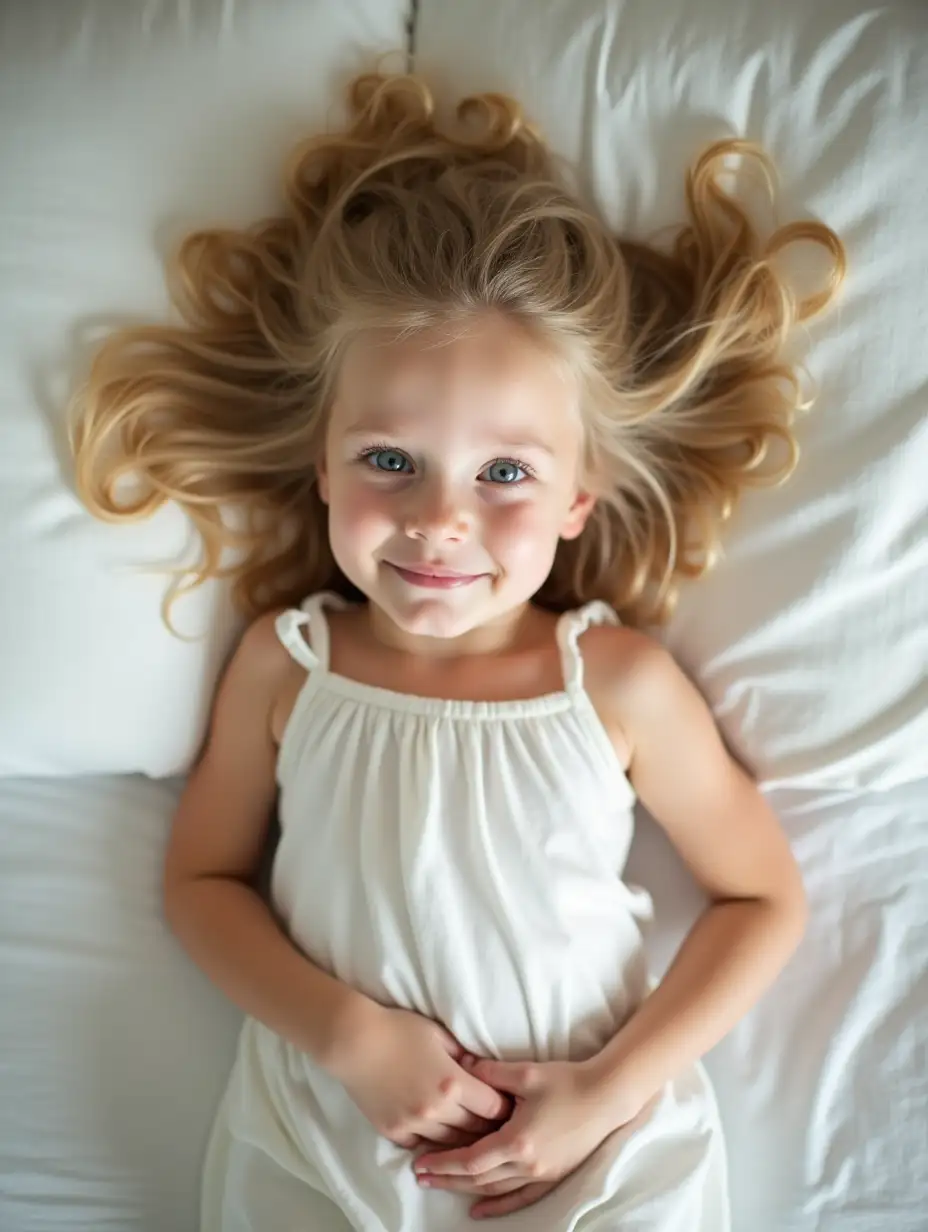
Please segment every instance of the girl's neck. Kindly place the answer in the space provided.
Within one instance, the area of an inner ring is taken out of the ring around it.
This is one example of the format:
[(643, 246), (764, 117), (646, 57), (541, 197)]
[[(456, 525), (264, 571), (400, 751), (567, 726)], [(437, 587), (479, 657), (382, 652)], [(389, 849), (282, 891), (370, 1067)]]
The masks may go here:
[(345, 611), (331, 611), (330, 671), (335, 675), (395, 693), (448, 700), (503, 702), (562, 692), (563, 670), (556, 634), (557, 616), (530, 604), (510, 614), (506, 622), (495, 622), (489, 631), (485, 625), (460, 639), (427, 639), (423, 649), (413, 637), (391, 637), (394, 628), (386, 621), (386, 630), (378, 623), (379, 615), (371, 604), (357, 605)]
[(492, 621), (474, 628), (456, 637), (443, 638), (414, 635), (400, 628), (377, 606), (369, 602), (362, 609), (366, 631), (373, 642), (393, 652), (422, 659), (443, 660), (504, 654), (532, 642), (541, 630), (539, 626), (547, 623), (542, 613), (529, 602), (523, 604)]

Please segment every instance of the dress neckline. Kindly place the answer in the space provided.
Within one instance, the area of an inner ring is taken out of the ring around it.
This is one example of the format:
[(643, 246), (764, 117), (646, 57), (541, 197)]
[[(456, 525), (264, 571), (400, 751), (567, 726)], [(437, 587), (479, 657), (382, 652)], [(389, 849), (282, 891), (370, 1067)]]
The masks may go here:
[(574, 676), (569, 659), (576, 649), (565, 646), (566, 624), (570, 616), (560, 616), (555, 626), (555, 636), (560, 648), (562, 672), (562, 687), (544, 693), (504, 699), (450, 698), (408, 692), (360, 680), (332, 669), (330, 624), (326, 608), (344, 611), (361, 606), (331, 592), (319, 592), (306, 600), (299, 608), (289, 609), (278, 618), (278, 635), (293, 657), (307, 668), (309, 692), (325, 691), (377, 708), (412, 714), (472, 720), (533, 717), (562, 712), (574, 705), (577, 689), (571, 687)]
[(408, 693), (360, 681), (329, 669), (318, 671), (317, 688), (381, 708), (418, 714), (467, 719), (493, 719), (536, 716), (560, 712), (571, 707), (574, 698), (564, 689), (528, 697), (493, 700), (469, 699), (452, 699)]
[[(631, 802), (636, 794), (607, 732), (583, 684), (582, 658), (578, 644), (579, 635), (592, 623), (618, 623), (614, 612), (604, 603), (594, 602), (559, 617), (556, 631), (564, 665), (563, 688), (529, 697), (499, 700), (451, 699), (411, 694), (364, 682), (331, 670), (329, 663), (329, 631), (324, 606), (349, 607), (347, 601), (324, 591), (307, 599), (301, 607), (288, 609), (277, 617), (277, 634), (292, 656), (307, 669), (307, 677), (299, 692), (284, 727), (278, 749), (278, 767), (286, 757), (286, 752), (315, 697), (328, 694), (370, 709), (443, 722), (503, 724), (574, 713), (588, 736), (624, 787)], [(303, 635), (308, 625), (311, 641)]]

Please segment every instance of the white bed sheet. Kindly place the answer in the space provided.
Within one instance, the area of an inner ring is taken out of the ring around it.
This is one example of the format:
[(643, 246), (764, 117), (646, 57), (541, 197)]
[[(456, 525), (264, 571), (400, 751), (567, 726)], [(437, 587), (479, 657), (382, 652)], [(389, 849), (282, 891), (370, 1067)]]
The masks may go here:
[(240, 1017), (188, 960), (163, 922), (160, 903), (161, 867), (170, 818), (179, 790), (178, 782), (123, 775), (111, 778), (0, 780), (0, 1093), (0, 1230), (14, 1232), (196, 1232), (199, 1178), (207, 1132), (229, 1071)]
[[(774, 790), (769, 796), (784, 821), (803, 870), (811, 908), (811, 925), (795, 958), (757, 1007), (707, 1058), (723, 1116), (731, 1165), (733, 1232), (923, 1232), (928, 1225), (928, 886), (928, 780), (877, 791)], [(702, 902), (690, 879), (652, 820), (641, 818), (628, 873), (653, 891), (657, 924), (649, 942), (655, 971), (663, 971)]]

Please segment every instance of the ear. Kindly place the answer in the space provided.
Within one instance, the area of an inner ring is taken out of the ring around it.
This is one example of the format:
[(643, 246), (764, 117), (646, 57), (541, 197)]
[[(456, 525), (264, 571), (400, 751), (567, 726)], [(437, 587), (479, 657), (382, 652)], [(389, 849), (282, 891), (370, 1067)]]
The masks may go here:
[(591, 492), (581, 491), (576, 494), (560, 530), (560, 538), (567, 540), (572, 540), (577, 538), (583, 530), (596, 502), (596, 496)]

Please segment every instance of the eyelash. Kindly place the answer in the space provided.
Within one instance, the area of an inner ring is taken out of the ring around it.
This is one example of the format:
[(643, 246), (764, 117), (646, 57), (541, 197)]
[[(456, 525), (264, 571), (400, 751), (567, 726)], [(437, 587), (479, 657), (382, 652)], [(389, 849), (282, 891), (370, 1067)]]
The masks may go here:
[[(357, 454), (356, 461), (361, 462), (381, 452), (395, 452), (407, 456), (405, 451), (383, 441), (366, 447)], [(516, 467), (523, 472), (527, 478), (533, 479), (537, 478), (537, 473), (531, 465), (514, 457), (506, 456), (501, 456), (492, 459), (487, 465), (491, 465), (496, 462), (503, 462)], [(384, 470), (383, 474), (390, 474)], [(510, 486), (519, 486), (516, 483)], [(502, 484), (496, 486), (509, 486)]]
[(497, 462), (502, 462), (514, 466), (523, 471), (526, 477), (532, 479), (537, 478), (537, 473), (531, 465), (514, 457), (506, 456), (501, 456), (492, 460), (488, 465)]

